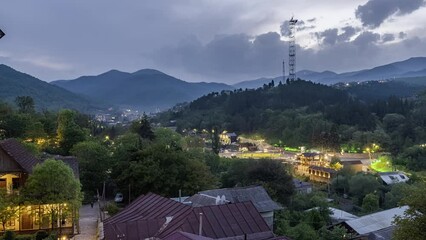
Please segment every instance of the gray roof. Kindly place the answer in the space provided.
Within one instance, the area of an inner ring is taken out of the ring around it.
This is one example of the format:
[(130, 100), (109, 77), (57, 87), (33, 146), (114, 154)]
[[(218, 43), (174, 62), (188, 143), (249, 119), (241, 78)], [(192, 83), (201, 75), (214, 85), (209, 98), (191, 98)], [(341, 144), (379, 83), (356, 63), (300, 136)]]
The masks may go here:
[(296, 189), (299, 188), (308, 188), (313, 186), (312, 183), (301, 181), (297, 179), (293, 179), (293, 183)]
[(217, 196), (225, 196), (226, 202), (235, 203), (251, 201), (259, 212), (266, 212), (283, 209), (282, 207), (272, 200), (266, 191), (262, 186), (253, 186), (249, 187), (231, 188), (216, 189), (199, 192), (199, 193), (185, 200), (188, 202), (192, 202), (192, 206), (201, 206), (216, 205), (216, 200)]
[(392, 226), (392, 222), (395, 216), (402, 216), (409, 206), (401, 206), (403, 207), (398, 207), (375, 213), (361, 217), (351, 220), (346, 221), (345, 223), (360, 235), (374, 232)]
[(391, 226), (387, 228), (386, 228), (373, 232), (368, 235), (368, 240), (391, 240), (392, 238), (395, 227), (396, 226)]
[(379, 173), (380, 178), (388, 185), (394, 184), (397, 183), (407, 182), (410, 179), (402, 172), (381, 172), (383, 173)]

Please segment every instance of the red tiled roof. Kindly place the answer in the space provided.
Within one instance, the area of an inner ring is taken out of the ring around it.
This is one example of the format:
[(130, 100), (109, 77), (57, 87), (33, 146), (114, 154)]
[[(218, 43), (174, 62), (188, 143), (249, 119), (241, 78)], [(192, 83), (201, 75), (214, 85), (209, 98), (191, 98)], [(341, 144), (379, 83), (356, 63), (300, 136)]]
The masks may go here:
[(31, 173), (33, 168), (36, 164), (41, 163), (38, 159), (34, 156), (19, 142), (15, 139), (11, 138), (1, 141), (0, 142), (0, 147), (13, 159), (22, 167), (22, 169), (28, 173)]

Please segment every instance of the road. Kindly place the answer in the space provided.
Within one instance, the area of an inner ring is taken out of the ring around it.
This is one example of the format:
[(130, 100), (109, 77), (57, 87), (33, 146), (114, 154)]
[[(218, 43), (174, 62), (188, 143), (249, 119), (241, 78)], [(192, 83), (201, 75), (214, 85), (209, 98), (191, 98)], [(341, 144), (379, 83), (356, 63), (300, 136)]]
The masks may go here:
[(95, 240), (97, 235), (98, 222), (99, 212), (99, 207), (98, 203), (95, 203), (92, 209), (90, 205), (91, 204), (85, 205), (83, 205), (80, 209), (80, 218), (79, 222), (80, 226), (80, 234), (77, 235), (72, 238), (74, 240)]

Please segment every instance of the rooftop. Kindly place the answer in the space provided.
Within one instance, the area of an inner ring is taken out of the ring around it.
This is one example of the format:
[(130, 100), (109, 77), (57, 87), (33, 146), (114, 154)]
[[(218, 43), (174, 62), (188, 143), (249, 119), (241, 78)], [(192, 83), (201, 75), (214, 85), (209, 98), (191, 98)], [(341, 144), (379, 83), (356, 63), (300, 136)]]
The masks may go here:
[(351, 228), (359, 234), (366, 234), (380, 230), (392, 226), (392, 222), (395, 216), (402, 216), (409, 206), (404, 206), (402, 207), (398, 207), (375, 213), (360, 217), (356, 219), (346, 221), (345, 223)]
[(28, 173), (32, 173), (32, 169), (36, 164), (41, 163), (38, 159), (25, 148), (23, 144), (22, 144), (14, 138), (4, 140), (0, 141), (0, 148), (4, 150), (6, 153), (8, 155), (18, 163), (22, 168), (22, 169)]

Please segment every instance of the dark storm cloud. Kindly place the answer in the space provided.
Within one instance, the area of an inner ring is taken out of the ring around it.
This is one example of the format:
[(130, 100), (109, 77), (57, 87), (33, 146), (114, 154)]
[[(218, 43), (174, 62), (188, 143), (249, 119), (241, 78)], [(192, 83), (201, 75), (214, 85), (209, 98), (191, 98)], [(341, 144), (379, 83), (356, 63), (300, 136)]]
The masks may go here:
[(360, 19), (363, 25), (368, 27), (375, 28), (379, 26), (387, 19), (393, 15), (403, 15), (411, 13), (425, 5), (425, 0), (369, 0), (365, 5), (359, 5), (355, 12), (357, 18)]
[(407, 37), (407, 34), (404, 32), (399, 32), (398, 37), (400, 38), (398, 39), (403, 39)]
[(333, 45), (337, 43), (338, 42), (342, 42), (349, 41), (351, 37), (358, 33), (360, 30), (356, 28), (351, 26), (347, 26), (340, 29), (342, 33), (339, 34), (339, 30), (337, 28), (329, 29), (326, 30), (322, 32), (317, 32), (314, 34), (316, 38), (322, 42), (324, 44), (329, 45)]
[(280, 35), (274, 31), (256, 36), (253, 40), (249, 35), (240, 34), (216, 36), (211, 42), (203, 45), (195, 38), (188, 39), (173, 47), (164, 48), (152, 55), (160, 63), (170, 67), (184, 68), (187, 70), (197, 74), (205, 74), (217, 77), (222, 76), (228, 76), (236, 74), (249, 76), (254, 74), (259, 75), (268, 75), (272, 73), (278, 73), (279, 67), (284, 55), (284, 50), (287, 46), (280, 39)]
[[(296, 31), (301, 31), (308, 30), (316, 28), (316, 26), (312, 24), (306, 24), (305, 21), (301, 20), (298, 20), (296, 24)], [(282, 36), (289, 36), (290, 32), (289, 31), (289, 21), (287, 20), (283, 22), (280, 27), (280, 31)], [(316, 20), (314, 19), (309, 19), (311, 20), (306, 20), (310, 23), (314, 22)]]
[(395, 35), (390, 33), (385, 33), (387, 34), (383, 34), (381, 37), (382, 42), (389, 42), (395, 40)]
[(369, 31), (363, 31), (359, 36), (354, 39), (353, 43), (358, 46), (362, 48), (364, 48), (367, 46), (377, 43), (380, 39), (380, 34), (371, 32)]

